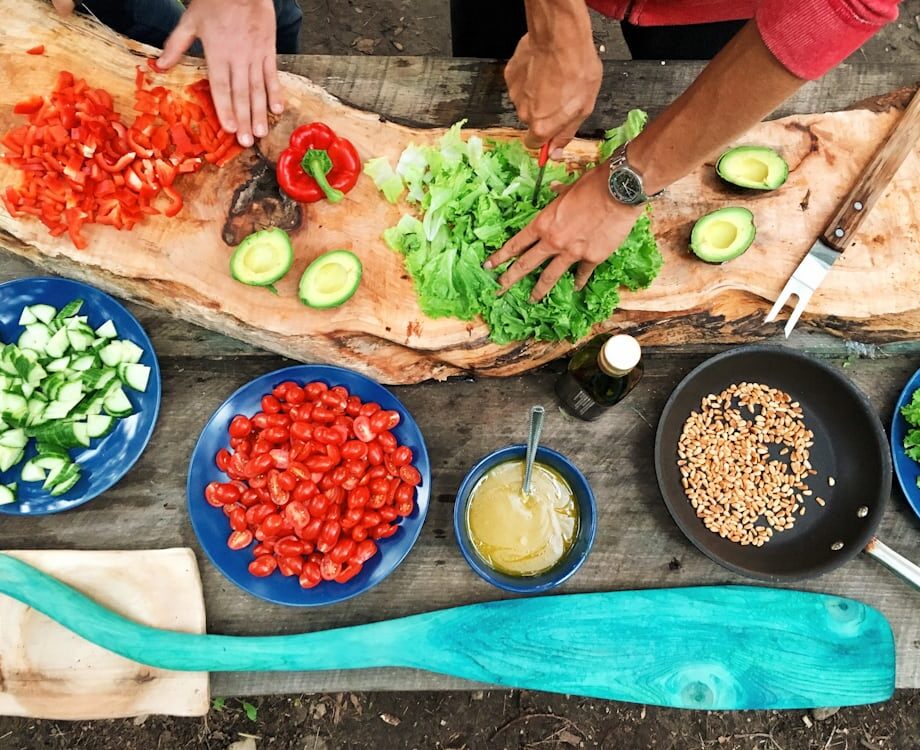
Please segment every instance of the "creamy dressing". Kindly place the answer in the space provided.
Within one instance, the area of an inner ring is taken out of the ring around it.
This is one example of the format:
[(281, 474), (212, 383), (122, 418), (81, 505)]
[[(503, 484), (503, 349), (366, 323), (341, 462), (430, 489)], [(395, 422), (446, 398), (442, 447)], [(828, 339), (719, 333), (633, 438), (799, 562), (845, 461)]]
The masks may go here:
[(515, 460), (499, 464), (488, 471), (473, 488), (467, 510), (467, 527), (472, 544), (482, 559), (493, 569), (510, 575), (531, 576), (545, 572), (555, 566), (569, 551), (576, 535), (579, 521), (577, 504), (572, 489), (558, 472), (540, 463), (534, 465), (530, 495), (525, 496), (521, 488), (525, 461)]

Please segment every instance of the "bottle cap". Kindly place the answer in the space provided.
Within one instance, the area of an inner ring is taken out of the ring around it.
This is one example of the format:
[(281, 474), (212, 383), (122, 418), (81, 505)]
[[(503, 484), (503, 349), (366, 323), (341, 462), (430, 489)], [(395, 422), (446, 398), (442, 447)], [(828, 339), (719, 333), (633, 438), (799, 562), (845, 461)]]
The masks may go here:
[(602, 347), (598, 358), (600, 367), (606, 372), (613, 375), (624, 375), (633, 370), (638, 364), (641, 358), (641, 348), (638, 342), (634, 337), (627, 335), (616, 335), (608, 339)]

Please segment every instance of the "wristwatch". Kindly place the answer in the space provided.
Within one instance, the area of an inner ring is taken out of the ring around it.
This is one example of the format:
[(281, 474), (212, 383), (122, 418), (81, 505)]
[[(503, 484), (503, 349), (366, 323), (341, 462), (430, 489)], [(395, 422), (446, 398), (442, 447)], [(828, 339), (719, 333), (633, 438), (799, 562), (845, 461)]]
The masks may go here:
[(647, 202), (650, 198), (659, 195), (661, 191), (650, 196), (645, 193), (642, 174), (629, 164), (627, 156), (627, 149), (629, 141), (615, 150), (610, 161), (610, 173), (608, 183), (609, 193), (614, 200), (627, 205), (637, 205)]

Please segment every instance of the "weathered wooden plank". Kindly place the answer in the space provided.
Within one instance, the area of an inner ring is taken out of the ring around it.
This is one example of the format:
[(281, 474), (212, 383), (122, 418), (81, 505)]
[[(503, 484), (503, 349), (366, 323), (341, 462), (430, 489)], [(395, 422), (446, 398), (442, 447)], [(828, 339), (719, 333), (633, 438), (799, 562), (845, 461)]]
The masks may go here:
[[(211, 632), (246, 634), (295, 632), (354, 624), (504, 596), (469, 571), (454, 543), (452, 525), (453, 496), (467, 468), (485, 451), (524, 438), (527, 408), (534, 403), (554, 404), (552, 367), (530, 375), (507, 379), (393, 388), (414, 414), (428, 440), (434, 470), (432, 507), (419, 541), (405, 563), (380, 586), (352, 602), (308, 612), (271, 605), (252, 598), (232, 585), (198, 552)], [(647, 357), (647, 375), (637, 390), (605, 419), (592, 425), (574, 421), (550, 407), (545, 432), (546, 443), (575, 457), (597, 492), (600, 513), (597, 541), (587, 564), (562, 591), (574, 592), (746, 581), (716, 566), (692, 548), (674, 525), (659, 497), (652, 464), (653, 431), (667, 395), (701, 357), (674, 357), (664, 354)], [(5, 519), (0, 526), (0, 548), (33, 547), (55, 548), (198, 547), (185, 508), (185, 480), (188, 458), (200, 431), (212, 412), (232, 390), (258, 375), (285, 363), (277, 357), (227, 357), (208, 360), (162, 356), (164, 394), (160, 421), (150, 446), (133, 471), (116, 488), (83, 508), (61, 516)], [(920, 602), (901, 582), (864, 556), (820, 580), (801, 583), (798, 588), (848, 595), (879, 607), (892, 621), (899, 647), (898, 685), (920, 688)], [(273, 676), (227, 675), (215, 679), (215, 691), (225, 694), (367, 688), (421, 689), (457, 687), (459, 682), (405, 671)], [(854, 361), (846, 371), (869, 396), (887, 423), (898, 391), (920, 362), (915, 356)], [(880, 538), (907, 555), (915, 551), (918, 522), (896, 492), (879, 534)]]
[[(353, 106), (375, 112), (389, 119), (413, 125), (438, 127), (466, 118), (473, 127), (520, 126), (506, 92), (501, 64), (493, 61), (453, 58), (385, 57), (302, 55), (282, 57), (279, 64), (283, 69), (308, 77)], [(593, 114), (585, 123), (581, 132), (590, 136), (623, 120), (630, 109), (640, 107), (655, 115), (685, 89), (704, 67), (702, 62), (605, 61), (603, 87)], [(920, 64), (862, 64), (843, 64), (818, 80), (807, 84), (776, 111), (772, 117), (844, 109), (857, 100), (874, 97), (885, 91), (915, 84), (920, 77)]]

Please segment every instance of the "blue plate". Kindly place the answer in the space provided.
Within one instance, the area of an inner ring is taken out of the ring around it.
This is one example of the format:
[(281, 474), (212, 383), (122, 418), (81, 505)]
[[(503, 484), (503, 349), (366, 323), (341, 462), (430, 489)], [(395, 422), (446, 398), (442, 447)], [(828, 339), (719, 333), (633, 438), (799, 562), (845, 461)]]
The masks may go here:
[(909, 380), (898, 399), (893, 416), (891, 432), (891, 446), (895, 472), (903, 492), (915, 513), (920, 517), (920, 489), (917, 484), (920, 473), (920, 464), (908, 457), (903, 446), (904, 438), (910, 427), (901, 413), (901, 408), (911, 401), (914, 392), (920, 388), (920, 369)]
[[(0, 506), (0, 513), (15, 515), (43, 515), (69, 510), (85, 503), (114, 486), (133, 466), (144, 450), (152, 434), (158, 415), (161, 397), (160, 373), (152, 343), (134, 316), (112, 297), (86, 284), (68, 279), (35, 277), (18, 279), (0, 285), (0, 339), (7, 343), (17, 341), (23, 329), (18, 322), (23, 307), (41, 303), (51, 305), (58, 309), (77, 298), (85, 300), (79, 315), (87, 315), (89, 324), (95, 328), (112, 319), (120, 339), (129, 339), (145, 351), (140, 361), (151, 368), (147, 390), (143, 393), (124, 389), (136, 412), (129, 417), (118, 421), (116, 428), (102, 440), (93, 440), (90, 449), (68, 451), (82, 468), (80, 481), (68, 492), (53, 498), (36, 483), (21, 482), (19, 478), (21, 464), (0, 475), (0, 483), (18, 482), (17, 503)], [(34, 440), (30, 441), (26, 454), (26, 460), (35, 454)]]
[[(419, 536), (429, 507), (431, 480), (430, 463), (423, 436), (408, 410), (387, 390), (371, 379), (346, 369), (327, 365), (298, 365), (261, 376), (239, 389), (218, 408), (205, 427), (192, 454), (187, 485), (189, 513), (194, 530), (205, 552), (216, 567), (237, 586), (254, 595), (271, 602), (294, 606), (321, 606), (350, 599), (380, 583), (402, 562)], [(264, 579), (249, 574), (248, 565), (253, 560), (250, 548), (234, 552), (226, 546), (231, 531), (227, 518), (221, 509), (210, 506), (204, 498), (205, 487), (212, 481), (226, 482), (229, 478), (215, 466), (214, 457), (219, 450), (228, 446), (228, 425), (236, 414), (252, 415), (259, 411), (261, 397), (286, 380), (302, 383), (319, 380), (330, 386), (341, 385), (365, 401), (376, 401), (384, 409), (397, 411), (401, 417), (399, 425), (392, 431), (400, 443), (411, 448), (414, 455), (413, 463), (422, 476), (422, 483), (417, 487), (415, 509), (411, 515), (400, 520), (398, 530), (393, 536), (380, 541), (378, 553), (366, 563), (359, 574), (346, 583), (323, 582), (312, 589), (301, 589), (296, 576), (284, 577), (277, 571)]]

